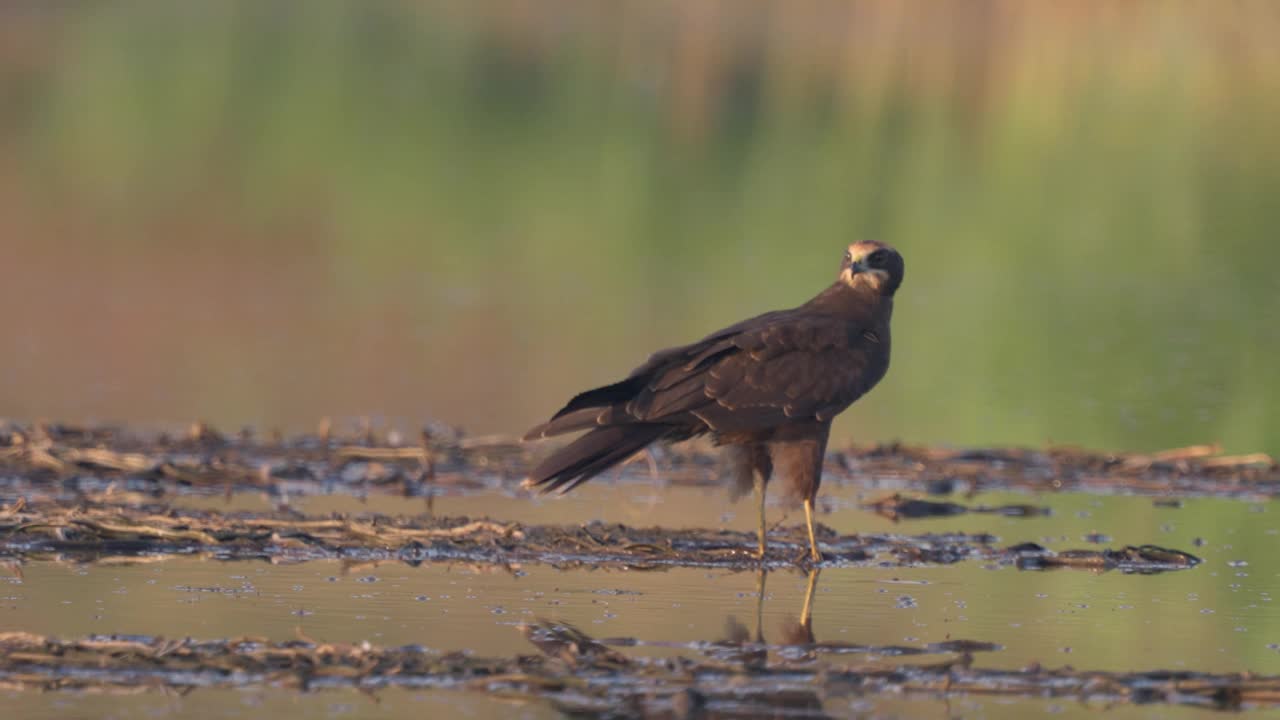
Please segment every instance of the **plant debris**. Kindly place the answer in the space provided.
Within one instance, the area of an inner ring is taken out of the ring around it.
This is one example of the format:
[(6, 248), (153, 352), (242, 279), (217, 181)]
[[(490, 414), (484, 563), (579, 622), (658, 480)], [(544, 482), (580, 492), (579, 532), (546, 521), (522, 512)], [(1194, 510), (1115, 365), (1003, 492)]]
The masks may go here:
[[(51, 553), (91, 559), (107, 555), (211, 553), (226, 559), (264, 558), (285, 562), (337, 557), (360, 560), (398, 560), (415, 565), (427, 561), (462, 561), (502, 565), (538, 563), (562, 567), (757, 567), (754, 533), (715, 529), (635, 528), (620, 524), (526, 525), (460, 517), (403, 517), (367, 513), (318, 517), (289, 513), (223, 513), (163, 507), (33, 505), (20, 503), (0, 510), (0, 556), (37, 557)], [(981, 560), (1031, 569), (1065, 567), (1132, 572), (1156, 572), (1194, 567), (1200, 560), (1189, 553), (1150, 546), (1113, 550), (1076, 550), (1056, 553), (1028, 542), (1003, 549), (988, 534), (860, 534), (840, 536), (826, 526), (818, 526), (826, 566), (872, 563), (883, 565), (949, 564), (965, 560)], [(766, 565), (796, 564), (807, 546), (802, 525), (775, 531)]]
[(896, 522), (900, 520), (956, 516), (970, 513), (977, 514), (995, 514), (1008, 517), (1028, 517), (1051, 514), (1049, 509), (1025, 504), (1011, 504), (994, 507), (982, 506), (966, 506), (959, 503), (912, 498), (896, 493), (890, 496), (865, 504), (865, 508)]
[[(281, 497), (302, 494), (386, 492), (412, 496), (499, 490), (515, 493), (526, 470), (547, 449), (503, 437), (469, 437), (454, 429), (432, 425), (413, 441), (397, 431), (376, 432), (368, 426), (344, 435), (335, 432), (326, 420), (314, 434), (285, 438), (277, 433), (265, 439), (247, 430), (230, 436), (197, 422), (182, 436), (137, 434), (118, 427), (79, 427), (55, 424), (24, 426), (0, 423), (0, 496), (44, 496), (65, 500), (107, 490), (148, 495), (262, 492)], [(994, 490), (1122, 492), (1155, 495), (1215, 495), (1265, 498), (1280, 495), (1280, 464), (1265, 454), (1222, 456), (1217, 445), (1199, 445), (1153, 453), (1098, 453), (1067, 447), (952, 450), (906, 446), (894, 443), (829, 452), (824, 482), (945, 494)], [(706, 442), (694, 442), (647, 451), (617, 473), (643, 473), (665, 484), (714, 485), (723, 481), (718, 452)], [(899, 510), (899, 517), (915, 517)]]
[[(461, 652), (443, 653), (420, 646), (383, 647), (367, 643), (322, 642), (298, 633), (298, 639), (274, 643), (263, 638), (216, 640), (171, 639), (132, 635), (99, 635), (66, 641), (22, 632), (0, 633), (0, 688), (124, 692), (138, 688), (173, 689), (269, 687), (310, 691), (351, 688), (373, 693), (388, 687), (475, 690), (515, 700), (546, 700), (567, 714), (594, 717), (746, 717), (772, 712), (802, 717), (825, 717), (822, 707), (829, 698), (890, 693), (946, 698), (970, 695), (1037, 698), (1070, 698), (1079, 702), (1181, 705), (1226, 710), (1280, 706), (1280, 677), (1235, 673), (1218, 674), (1184, 671), (1111, 672), (1032, 666), (1017, 670), (976, 668), (973, 653), (995, 649), (987, 643), (957, 642), (909, 653), (868, 651), (854, 662), (817, 654), (805, 646), (762, 645), (740, 655), (712, 652), (655, 658), (612, 649), (626, 641), (597, 640), (564, 623), (541, 621), (518, 628), (541, 653), (488, 659)], [(929, 654), (944, 656), (931, 662), (916, 659)]]

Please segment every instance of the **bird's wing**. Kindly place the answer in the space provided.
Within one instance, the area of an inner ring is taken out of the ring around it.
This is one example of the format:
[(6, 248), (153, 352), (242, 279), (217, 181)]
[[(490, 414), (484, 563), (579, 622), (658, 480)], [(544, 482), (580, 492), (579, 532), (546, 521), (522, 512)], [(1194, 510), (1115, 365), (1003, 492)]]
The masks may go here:
[(724, 342), (744, 333), (784, 321), (790, 316), (794, 314), (794, 310), (774, 311), (750, 318), (712, 333), (696, 342), (655, 352), (645, 362), (630, 373), (629, 378), (648, 377), (667, 370), (674, 366), (682, 366), (693, 360), (705, 357), (710, 349), (722, 347)]
[[(596, 424), (597, 409), (614, 407), (632, 400), (639, 394), (661, 389), (657, 387), (646, 388), (656, 378), (667, 377), (672, 369), (684, 368), (691, 361), (705, 361), (709, 348), (719, 350), (724, 347), (724, 342), (750, 328), (758, 328), (776, 321), (790, 311), (774, 311), (746, 320), (713, 333), (694, 343), (665, 349), (655, 352), (642, 364), (633, 370), (625, 380), (582, 392), (574, 397), (546, 423), (532, 429), (526, 438), (541, 437), (566, 430), (579, 429), (585, 425)], [(601, 418), (600, 424), (604, 424), (607, 418)]]
[(650, 371), (647, 383), (623, 409), (629, 417), (645, 421), (659, 421), (686, 413), (694, 415), (718, 432), (742, 431), (774, 426), (789, 420), (829, 420), (876, 384), (887, 366), (888, 349), (874, 333), (867, 332), (843, 318), (799, 312), (777, 314), (739, 325), (734, 333), (697, 345), (695, 349)]

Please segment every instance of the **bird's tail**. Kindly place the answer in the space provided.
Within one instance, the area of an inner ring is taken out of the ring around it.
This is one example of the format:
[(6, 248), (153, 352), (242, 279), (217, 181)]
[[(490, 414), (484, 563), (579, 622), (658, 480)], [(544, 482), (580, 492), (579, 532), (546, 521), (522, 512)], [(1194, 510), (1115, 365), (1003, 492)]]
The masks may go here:
[(543, 492), (561, 489), (566, 492), (619, 463), (658, 439), (671, 430), (671, 426), (660, 424), (635, 423), (631, 424), (600, 427), (588, 432), (554, 453), (536, 467), (525, 481), (527, 487), (541, 487)]

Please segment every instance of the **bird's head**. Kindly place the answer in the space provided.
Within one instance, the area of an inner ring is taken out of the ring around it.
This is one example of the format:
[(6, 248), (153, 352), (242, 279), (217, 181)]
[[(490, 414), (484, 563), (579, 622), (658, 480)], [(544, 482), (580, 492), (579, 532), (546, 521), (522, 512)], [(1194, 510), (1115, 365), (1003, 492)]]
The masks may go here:
[(876, 241), (860, 241), (849, 246), (842, 261), (839, 280), (853, 288), (866, 288), (873, 289), (883, 295), (893, 295), (901, 284), (904, 273), (904, 262), (902, 256), (892, 247)]

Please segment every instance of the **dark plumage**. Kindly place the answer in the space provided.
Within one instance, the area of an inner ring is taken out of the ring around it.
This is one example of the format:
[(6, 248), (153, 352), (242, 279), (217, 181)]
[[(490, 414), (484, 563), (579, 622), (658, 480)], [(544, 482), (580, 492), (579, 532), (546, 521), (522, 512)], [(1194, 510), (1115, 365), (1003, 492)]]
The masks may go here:
[(767, 313), (716, 332), (695, 343), (659, 351), (622, 381), (578, 394), (547, 422), (528, 431), (527, 441), (586, 429), (586, 433), (554, 453), (531, 471), (527, 485), (568, 491), (656, 441), (678, 441), (711, 432), (717, 444), (726, 446), (735, 489), (739, 494), (755, 486), (760, 500), (760, 554), (765, 553), (763, 490), (773, 473), (782, 475), (790, 493), (804, 502), (813, 559), (820, 560), (812, 522), (812, 506), (821, 478), (822, 464), (832, 419), (878, 383), (889, 367), (892, 299), (903, 278), (904, 262), (895, 249), (878, 242), (860, 242), (849, 246), (836, 282), (800, 307)]

